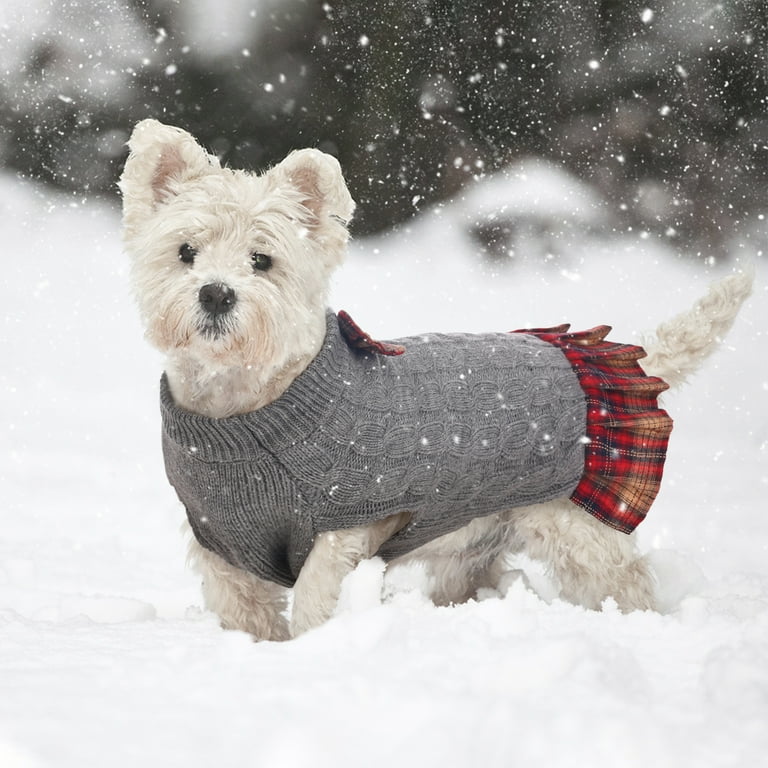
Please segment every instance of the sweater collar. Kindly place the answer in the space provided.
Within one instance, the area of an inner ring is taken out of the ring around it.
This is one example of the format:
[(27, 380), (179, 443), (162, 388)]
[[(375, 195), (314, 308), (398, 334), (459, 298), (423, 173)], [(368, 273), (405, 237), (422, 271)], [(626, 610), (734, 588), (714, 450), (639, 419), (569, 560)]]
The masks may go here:
[(273, 452), (306, 439), (329, 415), (336, 406), (350, 379), (353, 358), (362, 356), (351, 350), (341, 333), (337, 316), (329, 310), (326, 314), (326, 335), (320, 352), (277, 400), (255, 411), (221, 419), (215, 419), (198, 415), (181, 408), (174, 403), (165, 372), (161, 378), (160, 393), (163, 437), (182, 447), (201, 460), (209, 462), (247, 460), (262, 451)]

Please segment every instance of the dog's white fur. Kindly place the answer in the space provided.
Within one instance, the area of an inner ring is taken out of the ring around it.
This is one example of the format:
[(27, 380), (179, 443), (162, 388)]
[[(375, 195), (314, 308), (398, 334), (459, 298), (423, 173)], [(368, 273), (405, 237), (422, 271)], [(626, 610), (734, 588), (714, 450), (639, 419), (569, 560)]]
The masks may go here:
[[(185, 132), (150, 119), (137, 124), (130, 141), (130, 153), (120, 184), (124, 200), (124, 238), (131, 258), (135, 293), (150, 341), (167, 355), (167, 375), (173, 397), (181, 407), (208, 417), (219, 418), (255, 410), (276, 399), (317, 354), (323, 341), (329, 277), (343, 259), (354, 204), (335, 159), (314, 149), (295, 152), (261, 176), (223, 168)], [(546, 564), (565, 599), (596, 610), (610, 595), (623, 611), (654, 608), (654, 578), (645, 559), (637, 554), (634, 537), (614, 531), (565, 499), (476, 519), (461, 530), (437, 539), (397, 562), (423, 561), (430, 572), (433, 600), (440, 605), (465, 601), (483, 587), (497, 587), (507, 572), (507, 555), (522, 551)], [(363, 559), (370, 557), (406, 522), (406, 516), (395, 516), (375, 524), (318, 535), (294, 588), (290, 622), (287, 590), (234, 567), (191, 539), (190, 560), (202, 575), (205, 604), (220, 617), (224, 627), (244, 630), (259, 639), (283, 640), (317, 626), (333, 614), (343, 578)], [(683, 382), (718, 345), (752, 288), (752, 274), (740, 273), (718, 282), (693, 308), (659, 327), (643, 368), (674, 386)], [(224, 283), (236, 293), (236, 307), (223, 318), (216, 334), (211, 334), (198, 297), (201, 286)], [(254, 252), (271, 255), (274, 266), (266, 273), (254, 273), (250, 259)], [(185, 242), (196, 250), (194, 265), (179, 262), (179, 248)]]

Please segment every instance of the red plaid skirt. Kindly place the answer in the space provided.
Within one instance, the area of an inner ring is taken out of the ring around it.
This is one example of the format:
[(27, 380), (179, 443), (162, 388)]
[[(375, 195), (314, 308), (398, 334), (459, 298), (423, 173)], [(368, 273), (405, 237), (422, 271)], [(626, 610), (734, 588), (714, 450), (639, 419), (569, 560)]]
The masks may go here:
[(668, 414), (657, 406), (657, 397), (669, 387), (662, 379), (647, 376), (637, 361), (647, 355), (641, 347), (604, 341), (611, 326), (601, 326), (582, 332), (568, 333), (569, 325), (554, 328), (524, 329), (516, 332), (531, 334), (560, 348), (574, 368), (587, 399), (587, 418), (584, 474), (571, 497), (572, 501), (605, 523), (629, 534), (645, 517), (659, 490), (669, 437), (673, 423)]

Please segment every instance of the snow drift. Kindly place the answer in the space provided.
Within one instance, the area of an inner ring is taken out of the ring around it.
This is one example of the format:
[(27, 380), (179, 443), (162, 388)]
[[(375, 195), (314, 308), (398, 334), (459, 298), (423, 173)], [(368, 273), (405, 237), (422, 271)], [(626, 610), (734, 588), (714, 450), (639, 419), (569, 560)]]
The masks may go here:
[[(117, 211), (0, 177), (0, 218), (5, 239), (0, 423), (3, 431), (0, 571), (0, 764), (7, 767), (172, 766), (462, 766), (737, 766), (761, 764), (768, 749), (768, 520), (763, 494), (768, 490), (768, 360), (766, 269), (759, 270), (757, 290), (721, 350), (691, 384), (664, 401), (676, 421), (663, 491), (639, 534), (657, 569), (665, 612), (621, 615), (609, 601), (599, 613), (558, 602), (534, 564), (523, 563), (547, 601), (513, 582), (508, 591), (455, 607), (435, 609), (422, 595), (420, 569), (394, 569), (385, 576), (378, 560), (365, 563), (347, 580), (338, 615), (325, 626), (287, 644), (254, 644), (242, 634), (223, 632), (201, 608), (198, 587), (184, 565), (184, 545), (177, 531), (183, 513), (164, 477), (159, 446), (158, 381), (162, 362), (144, 343), (128, 290)], [(731, 267), (693, 265), (643, 233), (600, 236), (599, 201), (552, 168), (531, 166), (479, 185), (464, 199), (426, 213), (401, 232), (357, 242), (334, 287), (333, 307), (347, 309), (370, 334), (383, 338), (430, 330), (497, 330), (571, 322), (576, 329), (609, 322), (617, 340), (634, 341), (702, 294), (708, 281)], [(501, 219), (509, 243), (481, 257), (476, 225)]]

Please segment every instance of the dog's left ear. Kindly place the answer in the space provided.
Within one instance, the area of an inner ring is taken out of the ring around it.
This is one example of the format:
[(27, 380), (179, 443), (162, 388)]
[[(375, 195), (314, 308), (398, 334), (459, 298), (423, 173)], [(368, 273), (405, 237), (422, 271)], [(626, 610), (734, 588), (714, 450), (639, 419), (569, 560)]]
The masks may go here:
[(281, 182), (287, 182), (302, 194), (302, 203), (314, 216), (319, 226), (323, 226), (330, 219), (335, 219), (346, 227), (351, 219), (355, 204), (348, 190), (338, 161), (332, 156), (316, 149), (303, 149), (292, 152), (272, 171)]
[(136, 125), (128, 143), (130, 151), (119, 185), (123, 197), (125, 214), (129, 218), (151, 212), (157, 205), (177, 194), (184, 183), (220, 167), (217, 158), (207, 153), (190, 134), (181, 129), (163, 124), (156, 120), (146, 119)]

